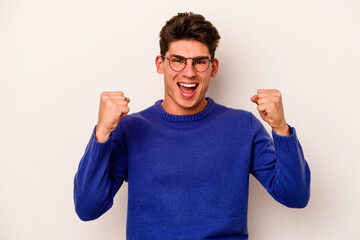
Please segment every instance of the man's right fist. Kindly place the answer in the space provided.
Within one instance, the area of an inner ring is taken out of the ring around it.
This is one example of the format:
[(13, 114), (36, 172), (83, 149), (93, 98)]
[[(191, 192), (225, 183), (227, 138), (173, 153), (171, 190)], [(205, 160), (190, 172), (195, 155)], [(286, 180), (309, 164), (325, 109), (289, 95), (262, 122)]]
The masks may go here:
[(128, 103), (130, 102), (130, 99), (124, 96), (123, 92), (102, 92), (101, 94), (100, 101), (98, 121), (96, 129), (95, 137), (98, 142), (105, 142), (111, 133), (116, 127), (120, 121), (122, 117), (126, 115), (129, 111)]

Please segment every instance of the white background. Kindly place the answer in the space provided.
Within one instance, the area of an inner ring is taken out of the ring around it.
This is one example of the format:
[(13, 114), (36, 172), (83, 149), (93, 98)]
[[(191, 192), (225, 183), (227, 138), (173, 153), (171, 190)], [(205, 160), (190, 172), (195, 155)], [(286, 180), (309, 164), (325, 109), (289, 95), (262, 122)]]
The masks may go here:
[(360, 32), (360, 0), (242, 1), (128, 1), (112, 0), (106, 1), (64, 0), (60, 1), (40, 0), (0, 0), (0, 193), (0, 240), (36, 239), (40, 240), (59, 239), (115, 239), (125, 239), (127, 196), (127, 184), (123, 185), (117, 195), (112, 209), (94, 222), (81, 222), (75, 213), (73, 203), (73, 177), (96, 122), (100, 92), (106, 90), (122, 90), (131, 100), (131, 112), (141, 111), (163, 97), (163, 76), (155, 72), (155, 56), (159, 54), (158, 35), (166, 20), (182, 11), (191, 11), (202, 14), (216, 26), (222, 38), (216, 55), (220, 62), (220, 73), (212, 81), (208, 95), (221, 104), (254, 112), (259, 116), (250, 98), (258, 88), (278, 88), (282, 92), (287, 122), (296, 128), (312, 173), (311, 199), (308, 206), (301, 210), (286, 208), (278, 203), (251, 177), (249, 208), (249, 231), (251, 240), (312, 239), (317, 240), (360, 239), (360, 223), (359, 130)]

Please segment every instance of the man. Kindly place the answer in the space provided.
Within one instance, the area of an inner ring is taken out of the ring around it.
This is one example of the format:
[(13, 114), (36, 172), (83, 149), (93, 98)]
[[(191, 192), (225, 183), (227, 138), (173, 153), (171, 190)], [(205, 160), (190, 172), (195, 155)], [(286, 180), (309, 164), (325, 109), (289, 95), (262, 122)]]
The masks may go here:
[(248, 239), (247, 226), (247, 216), (249, 181), (249, 173), (253, 174), (276, 200), (289, 207), (303, 208), (307, 205), (310, 193), (310, 172), (294, 129), (287, 124), (284, 117), (281, 95), (278, 90), (260, 90), (250, 99), (256, 104), (262, 118), (272, 127), (273, 141), (259, 121), (251, 113), (241, 110), (231, 109), (215, 103), (213, 99), (205, 97), (211, 78), (217, 76), (219, 61), (214, 56), (220, 37), (216, 28), (201, 15), (190, 13), (180, 13), (167, 22), (160, 33), (160, 48), (161, 55), (156, 57), (157, 73), (164, 74), (165, 96), (163, 101), (159, 100), (152, 106), (138, 113), (127, 115), (129, 99), (121, 92), (105, 92), (101, 94), (98, 122), (75, 176), (74, 191), (75, 206), (77, 213), (82, 220), (92, 220), (98, 218), (112, 206), (113, 198), (125, 179), (128, 183), (127, 239), (149, 239), (153, 240), (170, 239), (198, 240), (203, 239)]

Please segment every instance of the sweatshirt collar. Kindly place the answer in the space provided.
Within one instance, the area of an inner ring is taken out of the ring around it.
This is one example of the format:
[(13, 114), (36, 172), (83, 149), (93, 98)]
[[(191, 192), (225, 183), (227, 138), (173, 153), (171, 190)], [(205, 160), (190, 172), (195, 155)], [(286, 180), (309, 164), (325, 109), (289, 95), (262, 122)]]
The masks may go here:
[(197, 121), (205, 118), (209, 116), (213, 109), (215, 104), (214, 100), (208, 97), (206, 98), (208, 102), (207, 106), (200, 112), (195, 114), (187, 115), (176, 115), (168, 113), (164, 110), (161, 104), (163, 100), (158, 100), (155, 104), (155, 109), (159, 116), (166, 120), (170, 122), (183, 123)]

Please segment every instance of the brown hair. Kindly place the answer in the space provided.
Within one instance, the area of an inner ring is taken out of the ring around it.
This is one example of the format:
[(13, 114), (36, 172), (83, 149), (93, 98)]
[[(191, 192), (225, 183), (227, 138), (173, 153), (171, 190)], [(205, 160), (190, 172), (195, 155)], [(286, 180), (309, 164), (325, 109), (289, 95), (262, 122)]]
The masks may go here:
[(202, 15), (189, 12), (190, 13), (185, 12), (183, 13), (179, 13), (166, 22), (159, 35), (160, 39), (160, 54), (165, 55), (169, 48), (170, 43), (174, 41), (181, 40), (188, 40), (193, 39), (203, 43), (208, 47), (211, 58), (214, 58), (216, 49), (220, 40), (220, 36), (216, 28), (208, 21)]

